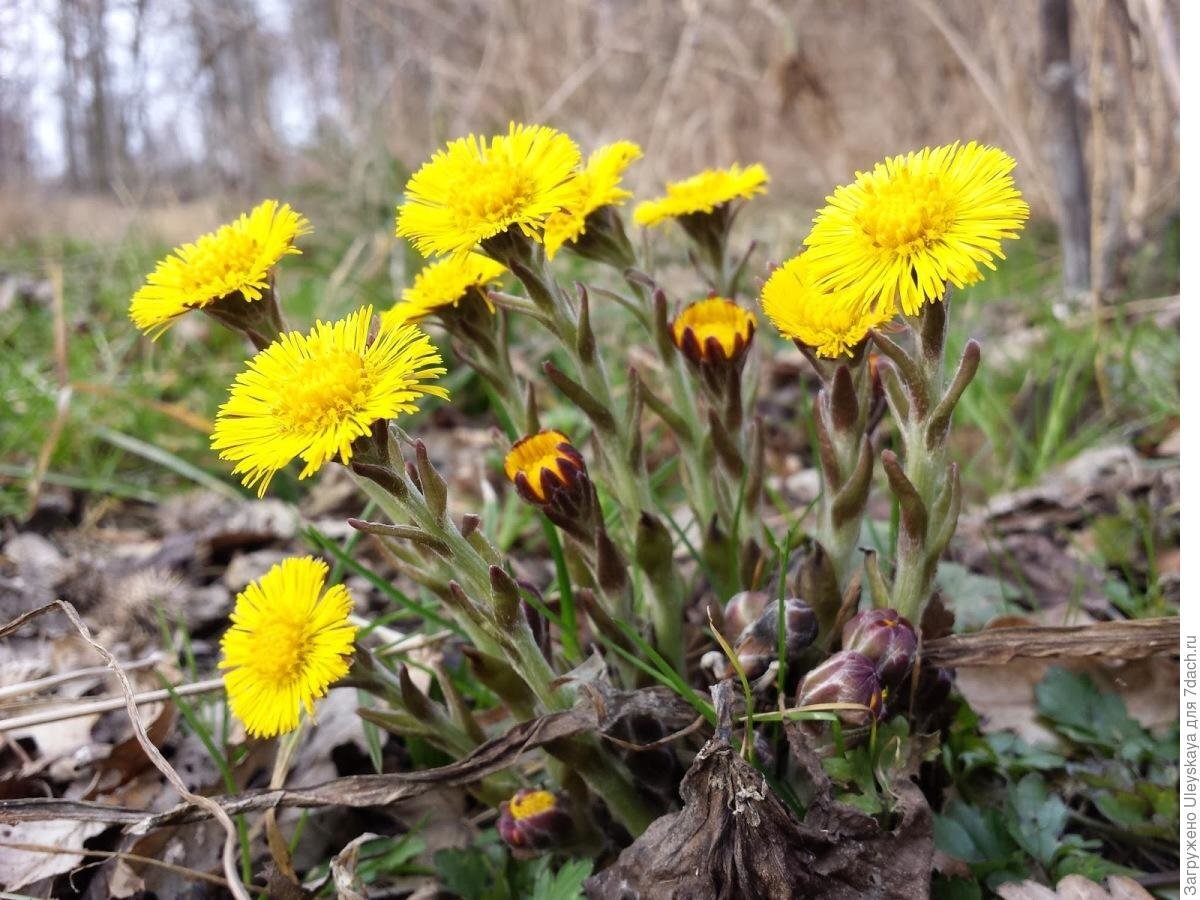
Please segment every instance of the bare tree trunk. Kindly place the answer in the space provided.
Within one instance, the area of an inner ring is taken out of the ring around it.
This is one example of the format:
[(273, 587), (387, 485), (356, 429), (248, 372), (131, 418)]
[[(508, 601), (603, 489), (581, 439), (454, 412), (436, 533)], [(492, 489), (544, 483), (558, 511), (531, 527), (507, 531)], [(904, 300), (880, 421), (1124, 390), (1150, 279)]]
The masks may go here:
[(1052, 165), (1054, 186), (1058, 197), (1058, 214), (1060, 241), (1063, 258), (1063, 285), (1068, 296), (1080, 296), (1090, 289), (1090, 221), (1088, 180), (1082, 145), (1074, 87), (1070, 40), (1070, 0), (1039, 0), (1039, 19), (1041, 86), (1046, 98), (1046, 154)]
[(76, 7), (73, 0), (60, 0), (58, 8), (58, 26), (61, 42), (63, 72), (60, 87), (61, 125), (63, 148), (67, 167), (66, 172), (68, 185), (74, 190), (82, 185), (82, 175), (78, 149), (78, 101), (76, 53)]
[(108, 188), (112, 185), (115, 173), (112, 118), (109, 99), (109, 70), (107, 58), (106, 0), (89, 0), (86, 4), (88, 18), (87, 22), (88, 40), (87, 63), (91, 92), (88, 138), (90, 179), (94, 187)]

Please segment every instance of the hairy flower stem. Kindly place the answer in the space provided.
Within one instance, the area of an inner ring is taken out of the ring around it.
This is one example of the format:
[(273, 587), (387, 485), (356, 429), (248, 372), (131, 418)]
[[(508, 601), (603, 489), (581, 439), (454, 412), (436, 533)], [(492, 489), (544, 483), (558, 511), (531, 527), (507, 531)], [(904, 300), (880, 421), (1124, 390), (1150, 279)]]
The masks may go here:
[(664, 372), (668, 389), (674, 401), (671, 407), (686, 428), (686, 434), (676, 434), (680, 444), (680, 457), (685, 477), (685, 485), (695, 518), (702, 525), (710, 521), (714, 515), (719, 515), (722, 525), (731, 525), (732, 512), (717, 503), (712, 476), (712, 458), (705, 460), (703, 452), (705, 429), (700, 420), (698, 401), (693, 380), (686, 375), (684, 361), (667, 334), (657, 333), (670, 326), (664, 321), (655, 321), (659, 315), (650, 288), (644, 281), (629, 276), (629, 270), (625, 271), (626, 280), (640, 301), (642, 314), (637, 317), (656, 347)]
[[(455, 569), (469, 597), (477, 604), (480, 598), (492, 598), (494, 594), (489, 564), (449, 519), (444, 510), (440, 514), (431, 509), (418, 488), (401, 466), (399, 471), (389, 470), (397, 489), (385, 489), (373, 479), (359, 478), (365, 491), (396, 522), (411, 520), (424, 532), (447, 547)], [(482, 630), (488, 637), (481, 650), (490, 644), (499, 646), (510, 663), (546, 710), (562, 709), (568, 704), (550, 687), (556, 676), (540, 649), (526, 621), (519, 615), (506, 615), (502, 624), (494, 605), (488, 605), (468, 632)]]
[(894, 378), (903, 388), (888, 390), (888, 404), (897, 423), (904, 451), (903, 467), (889, 452), (883, 458), (885, 472), (901, 507), (901, 532), (898, 540), (896, 566), (890, 601), (895, 610), (918, 624), (931, 595), (939, 559), (954, 533), (962, 499), (957, 466), (948, 461), (947, 439), (953, 410), (974, 375), (979, 363), (979, 344), (969, 341), (953, 380), (946, 384), (944, 355), (949, 301), (945, 298), (925, 306), (920, 315), (908, 319), (916, 350), (913, 356), (886, 338), (876, 335), (876, 344), (895, 366)]
[(817, 430), (822, 486), (817, 537), (829, 555), (839, 590), (846, 588), (855, 567), (855, 557), (868, 498), (874, 459), (867, 428), (871, 398), (871, 380), (868, 367), (860, 360), (831, 369), (822, 363), (816, 367), (824, 382), (815, 402), (814, 421)]
[[(584, 389), (604, 409), (611, 411), (618, 408), (612, 393), (602, 357), (596, 350), (588, 334), (581, 335), (579, 318), (546, 266), (542, 253), (525, 242), (517, 242), (516, 249), (510, 247), (506, 263), (522, 282), (534, 302), (549, 321), (548, 327), (568, 353)], [(620, 506), (628, 533), (632, 533), (641, 510), (653, 508), (647, 480), (631, 463), (633, 438), (614, 416), (610, 426), (602, 427), (596, 422), (595, 437), (603, 452), (612, 490)]]
[[(570, 356), (584, 393), (579, 397), (594, 403), (596, 410), (588, 413), (595, 427), (594, 436), (603, 456), (611, 490), (617, 501), (628, 539), (633, 540), (645, 512), (655, 509), (649, 480), (634, 448), (638, 439), (636, 419), (624, 424), (611, 412), (617, 409), (601, 354), (597, 353), (589, 324), (582, 321), (547, 268), (540, 248), (509, 234), (503, 246), (497, 242), (485, 247), (520, 279), (534, 302), (548, 320), (548, 326)], [(660, 651), (683, 673), (682, 610), (682, 583), (650, 576), (637, 553), (640, 571), (647, 575), (648, 596)], [(594, 411), (607, 411), (610, 415), (600, 418)]]

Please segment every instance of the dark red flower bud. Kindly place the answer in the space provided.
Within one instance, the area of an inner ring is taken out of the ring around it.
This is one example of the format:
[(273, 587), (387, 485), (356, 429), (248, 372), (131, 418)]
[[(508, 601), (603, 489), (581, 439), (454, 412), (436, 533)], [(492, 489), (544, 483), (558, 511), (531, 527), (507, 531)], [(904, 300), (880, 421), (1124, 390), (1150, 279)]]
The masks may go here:
[(753, 338), (756, 326), (755, 316), (729, 299), (714, 296), (694, 303), (684, 309), (671, 325), (671, 335), (678, 348), (693, 365), (704, 365), (741, 364), (746, 350)]
[(870, 711), (853, 709), (834, 711), (845, 724), (862, 725), (879, 715), (883, 704), (882, 688), (873, 662), (862, 654), (854, 651), (840, 651), (809, 672), (800, 684), (797, 700), (799, 706), (808, 706), (819, 704), (851, 703), (867, 707)]
[(541, 852), (564, 844), (570, 839), (573, 831), (573, 820), (556, 794), (545, 790), (521, 789), (510, 799), (501, 804), (497, 829), (502, 839), (512, 848), (522, 854)]
[(589, 479), (584, 458), (561, 431), (543, 430), (516, 441), (504, 460), (505, 473), (524, 500), (542, 508), (550, 519), (571, 533), (590, 542), (597, 523), (598, 512), (595, 489)]
[(885, 687), (896, 688), (904, 681), (914, 663), (918, 646), (917, 636), (910, 622), (893, 609), (869, 609), (858, 614), (843, 626), (842, 645), (844, 650), (857, 651), (873, 661), (880, 680)]

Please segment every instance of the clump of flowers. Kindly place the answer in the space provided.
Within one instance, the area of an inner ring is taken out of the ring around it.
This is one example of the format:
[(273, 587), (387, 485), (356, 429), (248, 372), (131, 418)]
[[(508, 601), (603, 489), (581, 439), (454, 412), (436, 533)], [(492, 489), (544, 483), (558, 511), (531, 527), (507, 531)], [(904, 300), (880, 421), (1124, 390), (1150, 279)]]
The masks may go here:
[[(539, 789), (488, 766), (471, 791), (498, 814), (498, 833), (521, 854), (560, 850), (570, 838), (612, 842), (638, 834), (678, 801), (671, 780), (683, 769), (670, 733), (644, 709), (609, 713), (608, 698), (639, 698), (656, 681), (712, 726), (717, 719), (704, 689), (712, 679), (738, 679), (748, 706), (740, 723), (744, 752), (774, 778), (804, 779), (786, 764), (782, 729), (755, 731), (755, 704), (779, 707), (778, 719), (801, 718), (809, 735), (837, 732), (823, 753), (846, 748), (895, 715), (921, 725), (952, 690), (950, 673), (921, 666), (920, 628), (939, 561), (956, 529), (962, 489), (946, 445), (954, 409), (980, 363), (980, 347), (972, 340), (947, 378), (945, 345), (950, 289), (982, 278), (1029, 215), (1011, 176), (1013, 160), (997, 148), (957, 144), (891, 157), (831, 194), (799, 252), (773, 271), (756, 261), (754, 244), (737, 257), (730, 253), (737, 211), (767, 189), (762, 165), (707, 170), (636, 206), (632, 221), (646, 228), (676, 220), (687, 238), (694, 276), (668, 287), (627, 237), (620, 207), (631, 196), (620, 180), (642, 151), (629, 141), (601, 147), (584, 163), (573, 139), (550, 127), (511, 124), (506, 133), (452, 140), (409, 179), (395, 230), (433, 261), (380, 318), (368, 306), (302, 332), (285, 329), (281, 316), (234, 317), (227, 310), (275, 301), (269, 272), (308, 225), (288, 207), (271, 203), (178, 252), (134, 299), (135, 322), (155, 334), (189, 308), (201, 308), (245, 332), (257, 349), (218, 412), (211, 445), (261, 497), (277, 472), (299, 459), (302, 479), (335, 462), (349, 468), (378, 520), (350, 519), (352, 528), (375, 537), (396, 572), (431, 601), (412, 609), (438, 626), (430, 641), (451, 641), (480, 690), (465, 693), (445, 670), (434, 669), (436, 689), (420, 689), (404, 664), (354, 646), (349, 594), (316, 559), (287, 560), (240, 594), (222, 648), (230, 706), (252, 735), (273, 736), (298, 727), (300, 711), (339, 683), (372, 694), (380, 704), (360, 713), (377, 726), (460, 757), (495, 750), (501, 730), (519, 728), (521, 742), (587, 708), (604, 734), (581, 726), (538, 744), (555, 761), (538, 772)], [(457, 360), (477, 372), (508, 440), (494, 460), (498, 489), (515, 491), (542, 525), (551, 566), (517, 564), (522, 542), (501, 523), (459, 513), (427, 446), (408, 431), (425, 398), (448, 400), (442, 354), (417, 323), (443, 327)], [(804, 354), (819, 381), (807, 422), (823, 488), (812, 513), (769, 504), (767, 430), (758, 401), (764, 343), (755, 313), (738, 300), (748, 284), (762, 284), (758, 299), (766, 319)], [(862, 549), (868, 500), (886, 484), (898, 511), (893, 553)], [(593, 321), (601, 302), (645, 339), (648, 351), (626, 355)], [(613, 271), (614, 278), (593, 286), (589, 268), (569, 291), (554, 267), (567, 251)], [(511, 342), (531, 332), (548, 351), (536, 366), (517, 357)], [(875, 452), (884, 427), (892, 428), (891, 448)]]

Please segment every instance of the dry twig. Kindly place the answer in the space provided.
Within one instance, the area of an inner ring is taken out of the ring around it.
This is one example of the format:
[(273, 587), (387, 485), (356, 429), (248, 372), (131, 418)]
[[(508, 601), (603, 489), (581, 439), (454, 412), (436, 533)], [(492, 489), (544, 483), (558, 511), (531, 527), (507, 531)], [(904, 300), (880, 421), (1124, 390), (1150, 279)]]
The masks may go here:
[(1039, 626), (994, 628), (971, 634), (947, 636), (928, 642), (922, 649), (923, 664), (947, 667), (1002, 666), (1017, 658), (1062, 659), (1096, 657), (1125, 660), (1178, 653), (1180, 634), (1178, 617), (1167, 617), (1140, 620), (1104, 622), (1078, 626)]
[(116, 675), (123, 693), (125, 706), (139, 744), (155, 767), (164, 775), (185, 802), (185, 807), (197, 807), (218, 820), (226, 834), (222, 858), (223, 866), (230, 891), (239, 900), (251, 900), (239, 876), (235, 852), (238, 840), (237, 829), (229, 815), (214, 799), (191, 792), (179, 775), (167, 761), (149, 737), (138, 713), (134, 691), (121, 664), (106, 648), (96, 641), (72, 604), (60, 599), (23, 614), (0, 628), (0, 637), (4, 637), (20, 628), (27, 622), (56, 608), (62, 610), (80, 635), (104, 660), (106, 664)]

